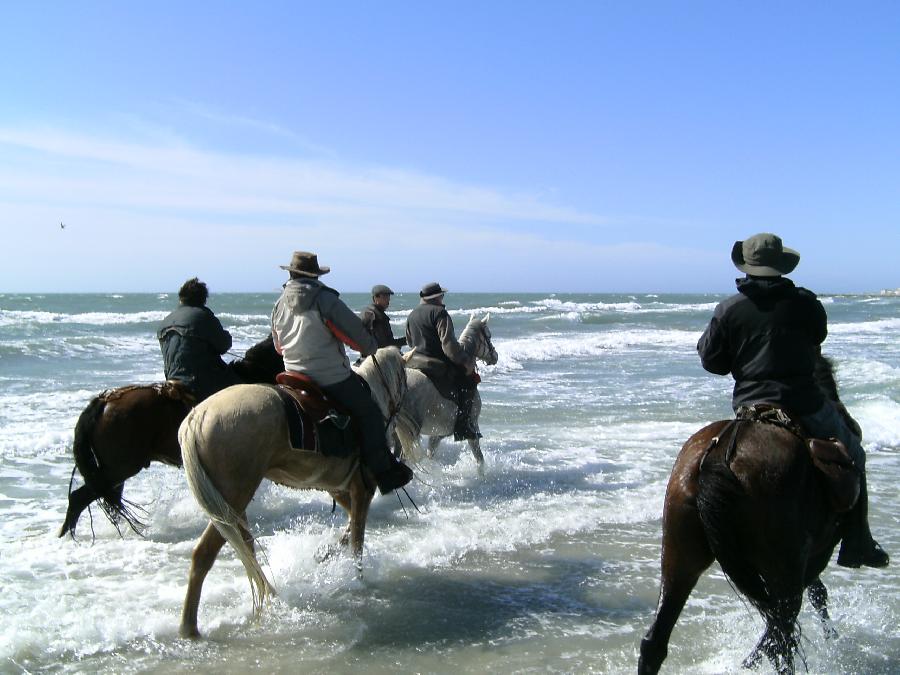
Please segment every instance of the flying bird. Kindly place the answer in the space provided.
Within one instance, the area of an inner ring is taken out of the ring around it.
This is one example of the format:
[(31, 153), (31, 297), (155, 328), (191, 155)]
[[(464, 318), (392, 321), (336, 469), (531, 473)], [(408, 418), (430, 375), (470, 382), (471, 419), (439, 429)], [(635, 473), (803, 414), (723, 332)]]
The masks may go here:
[(63, 229), (65, 229), (65, 225), (62, 221), (60, 224), (60, 228)]

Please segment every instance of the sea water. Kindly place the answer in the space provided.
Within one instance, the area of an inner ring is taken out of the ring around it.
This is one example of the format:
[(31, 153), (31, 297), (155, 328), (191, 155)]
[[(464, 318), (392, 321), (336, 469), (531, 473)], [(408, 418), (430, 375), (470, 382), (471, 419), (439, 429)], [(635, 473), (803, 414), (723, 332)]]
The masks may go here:
[[(257, 621), (252, 617), (250, 588), (239, 562), (226, 545), (205, 583), (199, 616), (201, 641), (182, 640), (177, 633), (192, 548), (206, 523), (179, 469), (155, 464), (127, 482), (124, 496), (147, 509), (147, 536), (118, 535), (96, 506), (79, 523), (77, 539), (58, 539), (72, 468), (71, 439), (75, 420), (91, 398), (104, 389), (163, 379), (155, 326), (178, 302), (170, 294), (0, 295), (0, 672), (140, 672), (485, 673), (628, 673), (636, 670), (640, 639), (653, 620), (659, 585), (661, 517), (666, 480), (679, 447), (693, 432), (712, 420), (730, 417), (731, 379), (703, 372), (694, 349), (719, 295), (448, 294), (446, 300), (458, 333), (471, 313), (488, 314), (500, 361), (481, 368), (483, 476), (465, 445), (444, 440), (433, 460), (422, 460), (409, 492), (419, 509), (393, 495), (375, 498), (368, 521), (363, 574), (344, 556), (317, 563), (316, 551), (338, 540), (347, 520), (326, 495), (263, 483), (248, 511), (265, 571), (279, 593)], [(810, 673), (892, 673), (900, 670), (900, 494), (900, 297), (823, 296), (831, 328), (823, 350), (835, 360), (843, 400), (865, 430), (873, 532), (897, 562), (886, 570), (848, 570), (831, 564), (824, 574), (838, 639), (826, 640), (807, 602), (800, 615), (803, 652)], [(664, 673), (735, 673), (762, 633), (762, 621), (713, 565), (694, 590), (672, 636)], [(265, 336), (275, 293), (214, 295), (209, 304), (233, 335), (235, 356)], [(399, 336), (416, 294), (397, 294), (388, 310)], [(354, 311), (367, 304), (364, 294), (343, 295)]]

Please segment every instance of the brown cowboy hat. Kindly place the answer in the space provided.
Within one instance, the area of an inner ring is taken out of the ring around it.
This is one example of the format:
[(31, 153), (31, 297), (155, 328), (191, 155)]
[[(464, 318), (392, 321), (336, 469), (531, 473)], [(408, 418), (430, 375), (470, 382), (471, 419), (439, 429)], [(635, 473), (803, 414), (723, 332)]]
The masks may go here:
[(735, 242), (731, 255), (732, 261), (739, 270), (752, 276), (772, 277), (790, 273), (798, 264), (800, 257), (799, 252), (783, 246), (781, 238), (771, 233), (760, 233), (745, 240)]
[(305, 276), (316, 277), (326, 274), (331, 270), (326, 266), (320, 267), (317, 260), (317, 255), (313, 253), (301, 251), (295, 251), (292, 256), (291, 263), (287, 266), (280, 266), (282, 269), (300, 274)]

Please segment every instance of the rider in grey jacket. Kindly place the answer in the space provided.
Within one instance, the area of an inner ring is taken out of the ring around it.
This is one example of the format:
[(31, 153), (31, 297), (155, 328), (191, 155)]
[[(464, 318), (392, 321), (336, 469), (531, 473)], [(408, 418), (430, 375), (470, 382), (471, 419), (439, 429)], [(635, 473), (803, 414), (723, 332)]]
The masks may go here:
[(371, 397), (367, 383), (352, 370), (345, 349), (345, 344), (366, 356), (374, 354), (378, 347), (374, 338), (367, 331), (358, 317), (339, 297), (339, 293), (323, 284), (318, 277), (329, 272), (331, 268), (318, 266), (316, 254), (295, 251), (290, 266), (281, 266), (292, 274), (275, 306), (272, 315), (272, 330), (276, 348), (283, 356), (286, 370), (303, 373), (314, 380), (326, 395), (349, 409), (362, 431), (361, 457), (364, 464), (374, 475), (380, 491), (385, 494), (408, 483), (413, 477), (412, 470), (393, 456), (387, 444), (385, 423), (380, 410)]

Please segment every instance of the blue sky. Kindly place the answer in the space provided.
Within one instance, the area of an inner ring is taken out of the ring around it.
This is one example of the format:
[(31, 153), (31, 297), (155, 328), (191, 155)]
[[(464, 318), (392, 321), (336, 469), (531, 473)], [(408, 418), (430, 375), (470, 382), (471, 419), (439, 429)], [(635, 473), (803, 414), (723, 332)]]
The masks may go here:
[(0, 292), (171, 291), (194, 274), (208, 282), (212, 292), (278, 290), (293, 249), (312, 250), (334, 271), (325, 279), (341, 291), (359, 291), (379, 282), (410, 291), (433, 279), (458, 291), (729, 291), (736, 273), (728, 258), (733, 241), (772, 230), (803, 255), (794, 280), (821, 293), (900, 288), (900, 2), (597, 2), (273, 3), (4, 3), (0, 8), (0, 227), (3, 238)]

